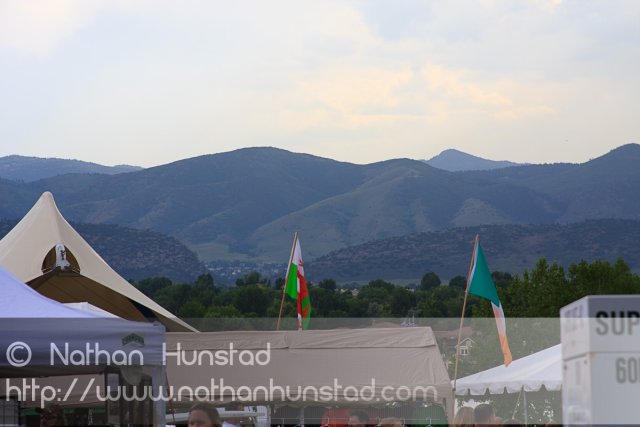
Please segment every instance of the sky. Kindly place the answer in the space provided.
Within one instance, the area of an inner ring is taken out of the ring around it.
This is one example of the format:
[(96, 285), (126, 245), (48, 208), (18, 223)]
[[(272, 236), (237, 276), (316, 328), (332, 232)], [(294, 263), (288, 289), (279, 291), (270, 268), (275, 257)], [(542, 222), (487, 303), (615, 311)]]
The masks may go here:
[(396, 158), (428, 159), (451, 147), (487, 159), (536, 163), (585, 162), (624, 144), (640, 142), (640, 1), (487, 0), (441, 1), (395, 0), (236, 0), (232, 1), (94, 0), (0, 0), (0, 154), (79, 159), (106, 165), (127, 164), (149, 167), (187, 158), (256, 146), (269, 146), (360, 164)]

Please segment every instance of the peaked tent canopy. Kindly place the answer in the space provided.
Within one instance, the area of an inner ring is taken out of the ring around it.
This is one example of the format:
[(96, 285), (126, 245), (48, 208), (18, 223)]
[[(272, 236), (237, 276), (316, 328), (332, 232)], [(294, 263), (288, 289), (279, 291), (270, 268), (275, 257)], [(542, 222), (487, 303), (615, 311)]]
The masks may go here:
[(114, 271), (71, 226), (60, 213), (50, 192), (45, 192), (31, 209), (23, 218), (0, 242), (0, 265), (41, 294), (63, 303), (87, 302), (124, 319), (142, 321), (154, 318), (161, 322), (170, 331), (195, 331), (195, 329), (146, 296)]
[(557, 391), (561, 389), (562, 383), (562, 368), (561, 345), (558, 344), (525, 357), (515, 360), (507, 367), (501, 365), (457, 380), (455, 394), (461, 396), (469, 394), (474, 395), (483, 395), (488, 392), (492, 394), (517, 393), (521, 391), (532, 392), (538, 391), (544, 386), (546, 390)]

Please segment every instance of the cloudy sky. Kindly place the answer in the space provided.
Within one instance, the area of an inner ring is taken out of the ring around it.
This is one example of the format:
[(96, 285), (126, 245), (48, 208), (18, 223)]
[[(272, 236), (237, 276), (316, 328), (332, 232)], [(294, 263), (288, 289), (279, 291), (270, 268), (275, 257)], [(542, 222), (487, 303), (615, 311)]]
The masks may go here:
[(0, 156), (15, 154), (31, 156), (72, 158), (109, 165), (126, 163), (148, 167), (190, 157), (253, 146), (272, 146), (355, 163), (366, 163), (393, 158), (427, 159), (450, 147), (490, 159), (526, 162), (583, 162), (624, 144), (640, 142), (640, 1), (483, 0), (447, 1), (382, 0), (300, 0), (168, 1), (146, 0), (0, 0)]

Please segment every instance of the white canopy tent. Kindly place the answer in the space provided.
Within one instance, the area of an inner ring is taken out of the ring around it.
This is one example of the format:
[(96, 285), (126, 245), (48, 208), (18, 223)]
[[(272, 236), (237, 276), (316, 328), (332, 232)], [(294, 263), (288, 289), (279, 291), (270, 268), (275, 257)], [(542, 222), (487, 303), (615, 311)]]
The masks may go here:
[[(164, 382), (163, 350), (165, 327), (157, 323), (135, 322), (74, 309), (41, 295), (0, 267), (0, 348), (5, 349), (0, 356), (0, 378), (6, 378), (0, 384), (0, 396), (17, 398), (26, 406), (39, 406), (43, 401), (43, 387), (48, 384), (44, 377), (58, 377), (56, 384), (64, 384), (63, 376), (83, 377), (87, 374), (102, 374), (108, 372), (126, 372), (128, 378), (147, 376), (151, 378), (152, 387), (159, 388)], [(55, 402), (64, 404), (73, 391), (76, 396), (79, 390), (74, 390), (75, 385), (65, 388), (51, 387), (48, 392), (55, 390), (59, 393)], [(164, 423), (164, 401), (156, 404), (154, 413), (158, 423)], [(38, 384), (39, 388), (25, 389), (23, 379), (31, 379), (27, 384)], [(91, 401), (91, 392), (87, 391), (83, 396)]]
[(562, 383), (562, 368), (561, 345), (559, 344), (513, 361), (508, 367), (501, 365), (457, 380), (455, 394), (459, 396), (471, 395), (478, 396), (488, 394), (517, 393), (521, 391), (530, 392), (538, 391), (544, 386), (546, 390), (557, 391), (561, 389)]
[[(292, 331), (240, 331), (191, 334), (187, 333), (167, 333), (167, 375), (177, 400), (189, 401), (188, 392), (192, 390), (207, 390), (207, 398), (215, 402), (221, 402), (244, 399), (246, 392), (255, 392), (250, 400), (254, 404), (285, 403), (300, 407), (307, 404), (334, 405), (373, 405), (393, 401), (394, 393), (414, 394), (417, 402), (436, 402), (444, 405), (450, 420), (453, 413), (453, 396), (450, 380), (431, 328), (425, 327), (389, 329), (385, 328)], [(256, 356), (268, 348), (270, 357), (266, 365), (242, 366), (236, 358), (235, 364), (211, 364), (207, 357), (191, 365), (192, 358), (221, 351), (229, 351), (231, 342), (235, 350), (251, 352)], [(361, 390), (365, 389), (370, 400), (353, 397), (356, 389)], [(222, 380), (226, 389), (212, 389), (212, 380), (220, 386)], [(299, 386), (304, 390), (305, 402), (298, 398)], [(278, 387), (291, 390), (291, 395), (283, 395)], [(313, 393), (324, 389), (326, 394), (318, 396)], [(177, 350), (185, 358), (178, 361)], [(182, 394), (177, 390), (186, 385)], [(239, 395), (233, 396), (234, 389)]]
[(502, 365), (456, 380), (454, 393), (458, 396), (482, 396), (488, 393), (492, 395), (500, 395), (506, 393), (522, 393), (525, 425), (528, 425), (527, 404), (527, 392), (540, 392), (544, 386), (545, 391), (560, 391), (562, 387), (562, 364), (561, 343), (551, 347), (513, 361), (508, 367)]
[(142, 293), (113, 270), (71, 226), (60, 213), (50, 192), (45, 192), (31, 209), (23, 218), (0, 242), (0, 265), (16, 277), (42, 294), (60, 302), (69, 303), (87, 302), (124, 319), (142, 321), (154, 318), (163, 323), (169, 331), (196, 331), (193, 327), (184, 322)]

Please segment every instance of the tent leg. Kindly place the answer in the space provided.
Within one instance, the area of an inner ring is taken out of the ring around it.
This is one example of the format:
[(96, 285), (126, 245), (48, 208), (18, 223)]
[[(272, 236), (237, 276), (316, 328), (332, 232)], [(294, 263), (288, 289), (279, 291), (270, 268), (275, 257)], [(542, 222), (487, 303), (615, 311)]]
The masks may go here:
[(526, 393), (527, 392), (523, 390), (523, 396), (524, 414), (524, 423), (525, 427), (528, 425), (527, 403)]
[[(166, 396), (169, 396), (168, 384), (166, 381), (166, 370), (165, 366), (157, 366), (150, 369), (151, 373), (152, 389), (155, 396), (164, 396), (163, 389), (167, 385)], [(152, 401), (153, 409), (153, 425), (164, 427), (166, 424), (166, 401), (164, 398), (160, 398), (155, 402)]]
[(299, 425), (300, 427), (304, 427), (305, 422), (304, 417), (304, 407), (300, 407), (299, 414)]

